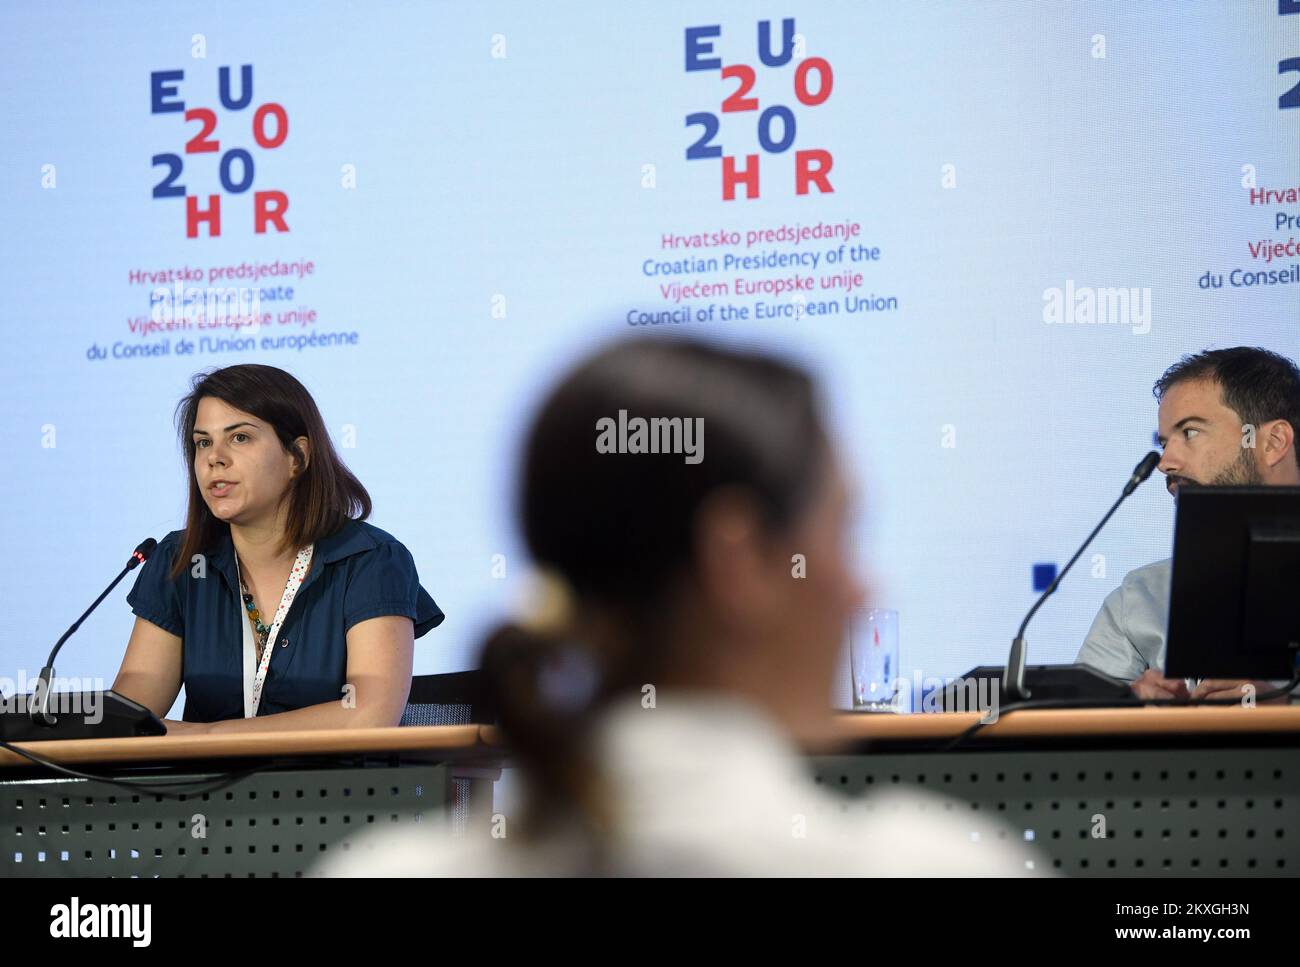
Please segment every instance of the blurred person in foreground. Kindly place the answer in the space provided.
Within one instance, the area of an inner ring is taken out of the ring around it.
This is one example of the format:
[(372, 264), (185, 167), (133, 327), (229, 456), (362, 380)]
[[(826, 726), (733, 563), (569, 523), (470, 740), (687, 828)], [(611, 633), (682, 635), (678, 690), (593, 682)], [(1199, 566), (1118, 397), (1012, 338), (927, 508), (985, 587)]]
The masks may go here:
[[(512, 760), (521, 767), (527, 791), (523, 816), (472, 825), (456, 837), (445, 817), (340, 843), (314, 872), (325, 875), (1027, 875), (1044, 866), (1029, 845), (963, 805), (929, 795), (888, 791), (855, 804), (813, 785), (801, 755), (833, 747), (835, 732), (829, 695), (847, 620), (864, 595), (850, 562), (850, 486), (826, 431), (810, 377), (782, 361), (687, 340), (647, 338), (618, 343), (581, 363), (550, 393), (532, 427), (525, 446), (520, 507), (525, 543), (546, 578), (528, 616), (489, 635), (481, 659)], [(806, 577), (792, 564), (797, 554), (806, 562)]]

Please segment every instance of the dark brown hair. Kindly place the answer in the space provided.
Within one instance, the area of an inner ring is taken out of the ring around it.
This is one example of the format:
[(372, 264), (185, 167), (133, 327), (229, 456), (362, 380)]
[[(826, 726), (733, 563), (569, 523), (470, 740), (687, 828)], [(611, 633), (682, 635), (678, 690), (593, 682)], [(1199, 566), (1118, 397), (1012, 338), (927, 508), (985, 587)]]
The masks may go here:
[(281, 551), (299, 548), (336, 532), (349, 519), (365, 520), (373, 509), (368, 492), (338, 457), (312, 395), (292, 374), (278, 368), (260, 364), (240, 364), (193, 376), (191, 392), (178, 403), (176, 421), (189, 479), (188, 507), (184, 538), (169, 575), (174, 579), (182, 573), (195, 554), (207, 551), (230, 526), (214, 517), (204, 500), (193, 468), (196, 450), (193, 433), (199, 403), (203, 397), (214, 397), (243, 412), (250, 413), (273, 428), (285, 452), (304, 458), (293, 441), (304, 435), (310, 443), (310, 457), (305, 470), (295, 478), (288, 493), (289, 507)]
[[(1153, 388), (1153, 394), (1160, 401), (1172, 385), (1198, 379), (1210, 379), (1218, 384), (1224, 404), (1236, 413), (1243, 423), (1255, 426), (1278, 419), (1287, 421), (1295, 433), (1300, 433), (1300, 371), (1291, 360), (1281, 355), (1259, 347), (1232, 347), (1185, 355), (1159, 378)], [(1296, 461), (1300, 466), (1300, 447), (1294, 447)]]
[[(642, 337), (616, 343), (581, 362), (548, 396), (535, 419), (525, 445), (519, 511), (527, 547), (537, 563), (562, 575), (574, 601), (575, 629), (552, 633), (507, 624), (488, 636), (481, 659), (485, 685), (510, 747), (528, 778), (527, 810), (521, 826), (526, 838), (556, 824), (574, 822), (587, 829), (597, 858), (614, 820), (587, 743), (594, 715), (616, 697), (637, 696), (642, 683), (656, 680), (671, 647), (668, 638), (681, 593), (693, 580), (699, 510), (721, 488), (734, 488), (754, 500), (771, 535), (797, 524), (826, 468), (829, 449), (811, 379), (803, 371), (766, 355), (732, 350), (685, 338)], [(690, 465), (680, 453), (601, 453), (596, 446), (599, 422), (622, 412), (629, 418), (701, 418), (704, 430), (703, 460)]]

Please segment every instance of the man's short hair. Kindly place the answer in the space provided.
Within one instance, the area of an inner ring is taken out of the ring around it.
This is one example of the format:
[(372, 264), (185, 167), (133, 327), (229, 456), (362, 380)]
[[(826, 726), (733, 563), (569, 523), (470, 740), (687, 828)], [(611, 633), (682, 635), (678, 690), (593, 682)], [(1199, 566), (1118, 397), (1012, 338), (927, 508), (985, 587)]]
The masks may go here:
[[(1300, 433), (1300, 369), (1289, 359), (1277, 353), (1258, 347), (1233, 347), (1186, 355), (1167, 369), (1154, 385), (1153, 392), (1158, 401), (1175, 384), (1200, 379), (1211, 379), (1219, 385), (1223, 402), (1238, 414), (1243, 423), (1256, 427), (1277, 419), (1287, 420), (1295, 433)], [(1300, 449), (1294, 447), (1297, 464), (1300, 465)]]

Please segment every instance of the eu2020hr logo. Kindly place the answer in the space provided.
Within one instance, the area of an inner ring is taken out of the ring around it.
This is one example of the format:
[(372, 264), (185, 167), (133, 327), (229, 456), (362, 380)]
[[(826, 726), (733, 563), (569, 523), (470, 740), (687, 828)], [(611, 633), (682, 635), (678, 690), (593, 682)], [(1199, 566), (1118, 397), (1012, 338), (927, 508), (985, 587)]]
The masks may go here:
[[(254, 146), (265, 151), (279, 149), (289, 134), (289, 118), (283, 106), (274, 102), (264, 102), (248, 113), (253, 101), (253, 66), (242, 65), (238, 95), (232, 92), (230, 67), (219, 67), (216, 92), (220, 107), (232, 117), (222, 125), (220, 133), (218, 113), (210, 107), (188, 107), (181, 91), (186, 71), (178, 69), (151, 72), (150, 79), (151, 114), (183, 113), (185, 121), (197, 123), (197, 130), (185, 144), (182, 153), (163, 153), (152, 155), (152, 166), (166, 166), (167, 171), (151, 192), (154, 199), (185, 198), (186, 238), (198, 238), (200, 225), (205, 226), (208, 237), (220, 237), (222, 225), (222, 194), (208, 194), (204, 204), (197, 193), (189, 194), (181, 180), (186, 174), (186, 159), (193, 155), (218, 154), (218, 176), (222, 192), (233, 197), (246, 195), (254, 185), (257, 172), (254, 155), (244, 146), (222, 148), (222, 138), (233, 129), (233, 139), (251, 136)], [(289, 205), (288, 195), (282, 190), (257, 190), (252, 192), (253, 231), (261, 235), (270, 228), (281, 234), (289, 232), (286, 216)]]
[[(723, 36), (720, 24), (685, 28), (685, 71), (719, 71), (722, 81), (737, 81), (735, 89), (721, 101), (718, 113), (706, 111), (686, 115), (686, 128), (702, 127), (702, 133), (686, 150), (687, 161), (721, 158), (723, 201), (735, 200), (737, 186), (743, 186), (746, 200), (760, 198), (761, 154), (747, 153), (741, 163), (717, 141), (721, 127), (720, 114), (755, 112), (757, 141), (762, 153), (780, 155), (794, 147), (799, 134), (795, 110), (783, 102), (762, 107), (758, 98), (751, 95), (759, 74), (755, 66), (744, 62), (726, 64), (715, 48)], [(782, 19), (780, 49), (773, 52), (771, 20), (757, 22), (756, 57), (764, 69), (781, 70), (797, 59), (791, 78), (793, 99), (803, 107), (814, 108), (828, 101), (833, 89), (833, 70), (825, 57), (796, 57), (796, 48), (802, 48), (802, 38), (796, 39), (794, 18)], [(834, 162), (830, 151), (823, 148), (796, 148), (794, 155), (794, 186), (796, 195), (807, 195), (813, 186), (821, 195), (834, 192), (829, 176)]]

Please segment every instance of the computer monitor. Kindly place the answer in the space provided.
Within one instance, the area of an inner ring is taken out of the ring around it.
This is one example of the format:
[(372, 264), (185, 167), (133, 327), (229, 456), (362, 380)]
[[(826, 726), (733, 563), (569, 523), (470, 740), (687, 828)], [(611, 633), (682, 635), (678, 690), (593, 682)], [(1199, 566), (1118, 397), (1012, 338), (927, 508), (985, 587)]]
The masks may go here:
[(1178, 488), (1165, 673), (1171, 677), (1271, 680), (1292, 678), (1300, 648), (1300, 487), (1205, 487), (1192, 485)]

